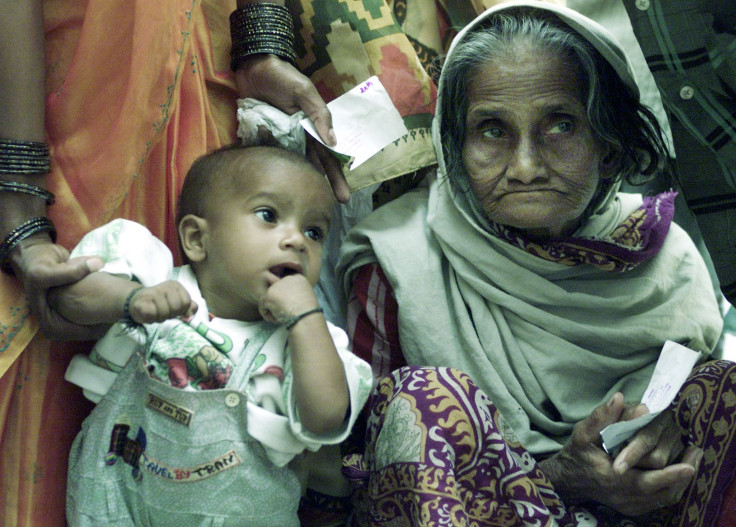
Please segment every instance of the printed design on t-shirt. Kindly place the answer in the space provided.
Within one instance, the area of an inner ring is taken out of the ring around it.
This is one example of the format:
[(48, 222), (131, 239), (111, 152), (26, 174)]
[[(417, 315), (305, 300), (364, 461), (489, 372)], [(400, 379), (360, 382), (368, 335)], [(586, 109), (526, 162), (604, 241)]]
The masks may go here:
[(232, 350), (232, 340), (201, 323), (196, 327), (182, 322), (174, 325), (166, 335), (153, 342), (147, 361), (147, 368), (151, 376), (180, 389), (210, 390), (224, 388), (231, 376), (234, 366), (231, 360), (222, 349)]
[(130, 425), (123, 423), (116, 423), (113, 428), (110, 445), (110, 449), (105, 458), (106, 465), (113, 466), (120, 457), (126, 463), (132, 466), (132, 478), (139, 483), (142, 479), (142, 469), (149, 473), (166, 480), (177, 483), (191, 483), (200, 481), (240, 465), (242, 461), (233, 449), (215, 458), (192, 467), (172, 467), (152, 457), (146, 453), (146, 434), (140, 427), (136, 439), (129, 438)]

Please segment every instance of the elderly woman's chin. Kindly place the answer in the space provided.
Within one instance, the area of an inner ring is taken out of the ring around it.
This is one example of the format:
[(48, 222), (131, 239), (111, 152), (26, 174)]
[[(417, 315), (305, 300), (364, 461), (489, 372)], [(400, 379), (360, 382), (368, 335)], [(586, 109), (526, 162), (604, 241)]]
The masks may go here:
[(579, 211), (571, 208), (566, 204), (548, 203), (546, 199), (533, 199), (532, 194), (542, 194), (537, 192), (526, 196), (518, 195), (510, 200), (511, 196), (505, 196), (502, 203), (498, 206), (491, 208), (484, 208), (487, 219), (495, 223), (521, 231), (527, 239), (537, 241), (545, 241), (569, 236), (577, 229), (584, 209)]

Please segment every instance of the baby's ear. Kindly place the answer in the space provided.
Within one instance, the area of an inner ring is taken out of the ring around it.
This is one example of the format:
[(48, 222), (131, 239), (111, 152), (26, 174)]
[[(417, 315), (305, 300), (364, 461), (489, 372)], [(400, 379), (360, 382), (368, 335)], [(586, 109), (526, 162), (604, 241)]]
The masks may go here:
[(206, 220), (193, 214), (189, 214), (182, 218), (178, 225), (178, 229), (181, 247), (186, 256), (190, 262), (198, 262), (202, 261), (206, 258), (205, 239), (208, 225)]

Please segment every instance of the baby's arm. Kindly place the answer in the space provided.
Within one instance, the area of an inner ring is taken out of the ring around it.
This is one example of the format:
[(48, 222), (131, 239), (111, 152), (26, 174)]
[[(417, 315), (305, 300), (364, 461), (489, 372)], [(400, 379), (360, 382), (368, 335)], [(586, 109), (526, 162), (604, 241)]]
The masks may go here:
[[(289, 341), (294, 383), (294, 395), (302, 425), (311, 432), (318, 435), (325, 435), (337, 429), (343, 424), (349, 408), (349, 392), (343, 364), (338, 354), (324, 318), (321, 312), (314, 312), (293, 324), (289, 330)], [(269, 288), (261, 301), (261, 313), (265, 320), (278, 323), (286, 323), (289, 319), (317, 308), (318, 302), (312, 286), (303, 275), (290, 275), (277, 281)]]
[(139, 283), (120, 277), (101, 272), (89, 274), (80, 281), (70, 285), (51, 289), (48, 294), (48, 300), (53, 309), (63, 317), (72, 322), (83, 325), (113, 324), (124, 317), (124, 307), (129, 295), (133, 294), (128, 305), (128, 313), (135, 322), (140, 323), (160, 322), (170, 318), (192, 315), (196, 310), (196, 306), (183, 286), (175, 281), (168, 281), (149, 287), (141, 287)]

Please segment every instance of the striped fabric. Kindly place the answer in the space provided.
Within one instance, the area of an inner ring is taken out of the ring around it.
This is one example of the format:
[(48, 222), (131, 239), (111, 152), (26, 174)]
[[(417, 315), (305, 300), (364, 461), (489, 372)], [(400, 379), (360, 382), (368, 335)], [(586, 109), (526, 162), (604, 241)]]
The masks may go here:
[(688, 207), (694, 213), (719, 279), (723, 293), (732, 304), (736, 298), (736, 3), (707, 0), (623, 0), (637, 38), (659, 89), (670, 118), (677, 160), (677, 178)]

